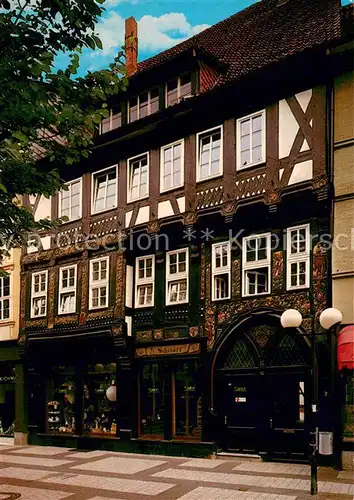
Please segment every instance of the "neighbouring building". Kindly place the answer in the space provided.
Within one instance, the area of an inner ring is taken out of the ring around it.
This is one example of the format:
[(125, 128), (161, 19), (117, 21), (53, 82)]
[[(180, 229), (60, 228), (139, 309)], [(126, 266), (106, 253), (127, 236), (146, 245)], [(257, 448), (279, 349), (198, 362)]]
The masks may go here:
[(353, 65), (354, 57), (352, 40), (354, 31), (353, 4), (342, 9), (343, 38), (331, 51), (333, 79), (333, 131), (334, 135), (333, 148), (333, 180), (334, 184), (333, 215), (333, 232), (334, 242), (332, 260), (333, 305), (343, 313), (343, 327), (338, 338), (338, 361), (341, 374), (341, 395), (343, 403), (343, 459), (344, 465), (353, 467), (354, 415), (354, 356), (353, 352), (354, 332), (354, 72)]
[(20, 287), (20, 267), (21, 249), (14, 249), (7, 253), (2, 262), (0, 280), (0, 440), (3, 438), (13, 438), (18, 430), (20, 431), (16, 435), (16, 443), (23, 444), (22, 433), (22, 407), (21, 403), (23, 376), (23, 366), (19, 356), (17, 344), (19, 329)]
[[(135, 19), (126, 20), (128, 90), (111, 101), (109, 117), (102, 121), (90, 159), (63, 172), (68, 188), (49, 200), (39, 197), (26, 200), (36, 212), (55, 218), (65, 216), (69, 220), (51, 233), (41, 233), (22, 259), (21, 290), (21, 346), (28, 376), (28, 427), (30, 443), (184, 454), (206, 455), (218, 449), (262, 452), (300, 458), (308, 454), (312, 392), (310, 334), (312, 322), (321, 334), (318, 318), (323, 309), (332, 305), (330, 236), (332, 198), (328, 124), (332, 115), (329, 75), (329, 50), (341, 40), (341, 6), (338, 0), (263, 0), (178, 45), (147, 60), (137, 64), (138, 36)], [(325, 335), (318, 336), (318, 414), (321, 430), (331, 429), (328, 394), (330, 365)], [(288, 308), (297, 308), (304, 318), (300, 328), (288, 331), (281, 327), (280, 315)]]

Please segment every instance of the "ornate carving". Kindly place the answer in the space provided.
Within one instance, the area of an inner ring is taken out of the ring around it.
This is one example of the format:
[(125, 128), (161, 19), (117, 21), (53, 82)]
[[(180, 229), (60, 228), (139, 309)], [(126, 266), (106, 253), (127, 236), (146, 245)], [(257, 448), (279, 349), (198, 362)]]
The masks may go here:
[(102, 237), (102, 236), (118, 232), (120, 224), (117, 215), (111, 215), (113, 216), (103, 218), (94, 222), (90, 223), (90, 236), (97, 237)]
[(123, 251), (118, 251), (116, 254), (116, 296), (115, 301), (116, 299), (114, 310), (114, 315), (117, 317), (124, 317), (125, 313), (124, 301), (125, 295), (124, 290), (125, 292), (125, 259)]
[(239, 298), (241, 295), (241, 264), (240, 259), (236, 259), (232, 261), (232, 271), (231, 269), (232, 275), (232, 298), (235, 299)]
[(154, 339), (159, 340), (163, 339), (163, 329), (155, 329), (153, 334), (154, 338)]
[(73, 324), (77, 325), (77, 324), (79, 320), (79, 316), (76, 314), (71, 314), (73, 315), (58, 316), (55, 320), (55, 325), (60, 325)]
[(194, 326), (189, 328), (189, 336), (192, 337), (197, 337), (199, 334), (199, 328), (201, 327), (197, 326)]
[(313, 188), (315, 189), (319, 189), (327, 185), (328, 181), (326, 174), (322, 174), (318, 176), (316, 176), (313, 180)]
[(250, 330), (248, 333), (249, 336), (253, 338), (255, 342), (260, 346), (258, 347), (264, 348), (268, 342), (271, 337), (275, 335), (275, 330), (269, 326), (267, 325), (258, 325)]
[(197, 216), (195, 212), (187, 212), (183, 215), (183, 219), (184, 225), (191, 225), (195, 224), (197, 220)]
[(273, 262), (272, 271), (272, 293), (279, 293), (283, 291), (284, 270), (283, 269), (283, 251), (278, 251), (273, 253), (272, 258)]
[(200, 296), (201, 300), (204, 300), (205, 294), (205, 245), (203, 242), (201, 245), (201, 263), (200, 288)]
[(235, 199), (239, 200), (247, 198), (264, 194), (266, 191), (266, 173), (260, 173), (262, 174), (257, 174), (239, 181), (236, 181), (236, 186)]
[(265, 197), (265, 202), (268, 206), (269, 205), (275, 204), (280, 202), (280, 196), (278, 192), (274, 190), (275, 191), (267, 191)]
[(138, 341), (147, 341), (152, 340), (153, 336), (153, 334), (152, 330), (148, 330), (144, 331), (137, 331), (136, 333), (136, 337)]
[(218, 186), (197, 192), (197, 203), (196, 201), (197, 210), (208, 208), (219, 205), (223, 202), (223, 185)]
[(147, 228), (149, 233), (157, 233), (160, 229), (160, 225), (158, 221), (159, 220), (152, 220), (147, 223)]

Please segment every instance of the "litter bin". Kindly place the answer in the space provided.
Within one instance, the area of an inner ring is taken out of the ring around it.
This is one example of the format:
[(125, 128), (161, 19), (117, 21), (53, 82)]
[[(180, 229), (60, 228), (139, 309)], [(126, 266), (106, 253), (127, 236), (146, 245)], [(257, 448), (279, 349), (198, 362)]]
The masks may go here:
[(319, 454), (324, 455), (332, 455), (333, 453), (333, 433), (331, 432), (319, 432)]

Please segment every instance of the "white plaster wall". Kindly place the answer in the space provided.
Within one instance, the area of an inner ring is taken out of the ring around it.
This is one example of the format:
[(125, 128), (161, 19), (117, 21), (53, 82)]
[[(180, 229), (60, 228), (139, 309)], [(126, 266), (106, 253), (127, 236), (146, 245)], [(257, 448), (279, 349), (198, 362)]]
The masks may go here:
[(128, 336), (132, 336), (132, 317), (130, 316), (125, 316), (125, 320), (127, 324), (127, 334)]
[(163, 217), (168, 217), (174, 215), (174, 212), (171, 204), (169, 200), (161, 202), (158, 203), (158, 219), (165, 218)]
[(13, 338), (13, 329), (14, 329), (13, 325), (3, 325), (5, 326), (0, 326), (0, 341), (4, 341)]
[(133, 266), (127, 265), (126, 268), (126, 284), (125, 303), (126, 307), (133, 307)]
[(295, 95), (295, 96), (301, 107), (304, 112), (306, 112), (307, 108), (312, 96), (312, 89), (309, 89)]
[[(42, 195), (41, 195), (39, 203), (37, 208), (34, 214), (34, 217), (36, 221), (43, 219), (50, 218), (51, 216), (51, 198), (47, 198)], [(32, 205), (34, 204), (36, 200), (36, 196), (29, 196), (30, 200), (29, 200)]]
[(129, 227), (129, 226), (131, 219), (133, 211), (128, 211), (130, 212), (126, 212), (125, 217), (125, 227)]
[(185, 198), (184, 196), (182, 197), (177, 198), (177, 202), (179, 207), (180, 212), (183, 213), (185, 212)]
[(302, 162), (295, 164), (293, 171), (289, 180), (289, 185), (295, 184), (301, 182), (312, 179), (313, 175), (313, 161), (311, 160), (307, 160), (309, 161)]
[(149, 206), (145, 206), (140, 208), (138, 214), (135, 225), (143, 224), (144, 223), (149, 221), (149, 216), (150, 208)]
[(284, 158), (289, 156), (291, 148), (294, 142), (297, 133), (299, 129), (299, 126), (285, 99), (279, 101), (279, 158)]

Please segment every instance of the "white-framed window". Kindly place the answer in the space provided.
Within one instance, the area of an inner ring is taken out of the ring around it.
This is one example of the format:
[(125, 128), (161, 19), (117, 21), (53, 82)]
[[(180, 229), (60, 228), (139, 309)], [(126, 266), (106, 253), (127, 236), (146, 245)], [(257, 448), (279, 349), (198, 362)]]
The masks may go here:
[(149, 256), (140, 257), (136, 258), (135, 278), (135, 308), (152, 307), (154, 304), (154, 293), (155, 271), (155, 255), (147, 255)]
[(119, 105), (109, 109), (109, 116), (106, 118), (102, 119), (102, 121), (100, 125), (99, 132), (101, 134), (103, 134), (120, 127), (122, 126), (122, 117), (121, 106)]
[(11, 306), (11, 275), (0, 277), (0, 321), (6, 320), (10, 320)]
[(61, 267), (59, 271), (59, 291), (58, 312), (59, 316), (61, 314), (75, 313), (76, 311), (77, 282), (77, 264), (69, 266)]
[(287, 290), (292, 290), (297, 289), (308, 288), (310, 284), (310, 225), (308, 224), (301, 225), (287, 228)]
[(197, 134), (197, 182), (218, 176), (222, 174), (223, 166), (222, 156), (223, 152), (223, 147), (222, 143), (223, 139), (223, 130), (222, 125), (218, 127), (214, 128)]
[(237, 138), (237, 170), (241, 170), (265, 162), (266, 158), (266, 130), (265, 109), (237, 120), (236, 128)]
[(157, 87), (144, 92), (133, 98), (129, 100), (128, 107), (128, 122), (130, 123), (154, 113), (159, 111), (159, 88)]
[(101, 308), (108, 307), (109, 283), (109, 257), (102, 257), (104, 258), (92, 259), (90, 262), (90, 269), (89, 292), (89, 309), (97, 309)]
[(166, 92), (165, 96), (166, 100), (166, 107), (172, 106), (178, 103), (185, 97), (191, 95), (192, 91), (191, 77), (191, 73), (185, 73), (173, 79), (166, 83)]
[(166, 305), (170, 305), (187, 303), (189, 299), (189, 252), (188, 248), (183, 248), (185, 249), (167, 252), (166, 257)]
[(127, 196), (128, 202), (135, 201), (147, 197), (149, 192), (149, 153), (145, 153), (129, 159), (128, 160), (128, 177)]
[(92, 212), (93, 214), (115, 208), (117, 205), (117, 192), (118, 188), (117, 183), (117, 166), (116, 166), (93, 173), (92, 178)]
[(183, 186), (184, 182), (184, 140), (182, 140), (165, 146), (161, 148), (160, 169), (160, 191), (163, 192)]
[(243, 250), (242, 254), (243, 270), (243, 296), (249, 296), (267, 294), (271, 292), (270, 272), (271, 270), (271, 233), (266, 233), (264, 234), (254, 235), (243, 238)]
[(230, 241), (218, 243), (212, 245), (212, 300), (222, 300), (231, 298), (231, 252)]
[(47, 299), (48, 277), (48, 272), (46, 269), (45, 271), (37, 272), (32, 274), (31, 295), (31, 317), (33, 318), (46, 316), (47, 312)]
[(69, 222), (70, 221), (78, 219), (82, 217), (82, 179), (80, 178), (66, 183), (67, 191), (62, 189), (59, 193), (59, 217), (67, 217)]

